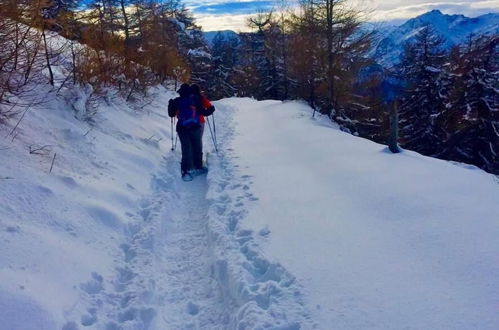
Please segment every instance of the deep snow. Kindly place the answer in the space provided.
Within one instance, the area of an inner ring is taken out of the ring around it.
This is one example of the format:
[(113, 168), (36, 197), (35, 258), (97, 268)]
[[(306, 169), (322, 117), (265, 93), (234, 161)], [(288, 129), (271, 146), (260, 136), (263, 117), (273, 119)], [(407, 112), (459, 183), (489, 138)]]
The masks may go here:
[(239, 223), (241, 230), (249, 230), (256, 245), (262, 249), (260, 253), (278, 261), (301, 283), (305, 305), (319, 329), (497, 329), (499, 325), (499, 189), (497, 178), (474, 167), (425, 157), (410, 151), (392, 155), (384, 146), (340, 132), (325, 118), (312, 119), (309, 107), (295, 102), (283, 103), (275, 101), (258, 102), (248, 99), (227, 99), (217, 105), (231, 115), (235, 130), (231, 135), (228, 159), (229, 167), (236, 168), (236, 176), (247, 177), (250, 182), (238, 188), (255, 196), (257, 200), (245, 207), (247, 214)]
[[(0, 250), (0, 328), (11, 329), (335, 329), (496, 329), (499, 325), (499, 240), (499, 184), (495, 177), (473, 167), (429, 158), (409, 151), (392, 156), (384, 146), (343, 133), (325, 118), (311, 119), (311, 109), (299, 102), (257, 101), (249, 99), (230, 99), (214, 102), (220, 152), (215, 154), (209, 132), (205, 132), (205, 150), (210, 151), (210, 172), (187, 184), (179, 179), (179, 150), (171, 152), (170, 120), (166, 115), (166, 103), (175, 94), (160, 87), (153, 89), (149, 104), (137, 111), (113, 96), (101, 100), (94, 126), (76, 119), (71, 105), (85, 103), (84, 90), (67, 97), (50, 97), (48, 103), (30, 110), (13, 140), (8, 134), (15, 122), (0, 127)], [(44, 154), (29, 154), (29, 145), (48, 146)], [(57, 156), (52, 174), (48, 173), (54, 152)]]

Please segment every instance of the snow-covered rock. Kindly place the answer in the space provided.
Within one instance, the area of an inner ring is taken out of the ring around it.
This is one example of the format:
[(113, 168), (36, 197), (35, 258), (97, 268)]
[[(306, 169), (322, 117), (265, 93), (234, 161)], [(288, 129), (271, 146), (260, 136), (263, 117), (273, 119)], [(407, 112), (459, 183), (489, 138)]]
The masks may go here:
[(239, 36), (237, 33), (231, 30), (224, 30), (220, 31), (211, 31), (203, 32), (203, 35), (208, 45), (211, 47), (212, 45), (213, 40), (218, 33), (221, 33), (225, 38), (234, 37), (238, 38)]

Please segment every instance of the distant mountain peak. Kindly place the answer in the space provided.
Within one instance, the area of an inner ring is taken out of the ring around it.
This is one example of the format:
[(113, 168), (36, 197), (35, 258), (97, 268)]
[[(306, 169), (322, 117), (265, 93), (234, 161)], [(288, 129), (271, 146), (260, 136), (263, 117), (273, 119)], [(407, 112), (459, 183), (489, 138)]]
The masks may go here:
[(442, 13), (439, 9), (435, 9), (411, 19), (399, 26), (390, 30), (380, 38), (380, 41), (373, 52), (374, 57), (378, 59), (380, 64), (389, 67), (398, 63), (402, 49), (402, 44), (407, 41), (411, 41), (423, 27), (430, 26), (439, 36), (443, 38), (447, 47), (463, 43), (469, 35), (495, 34), (499, 33), (499, 14), (495, 13), (491, 13), (473, 18), (469, 18), (463, 15), (450, 15)]
[(420, 15), (421, 16), (431, 16), (438, 15), (443, 16), (444, 14), (438, 9), (434, 9), (424, 14)]

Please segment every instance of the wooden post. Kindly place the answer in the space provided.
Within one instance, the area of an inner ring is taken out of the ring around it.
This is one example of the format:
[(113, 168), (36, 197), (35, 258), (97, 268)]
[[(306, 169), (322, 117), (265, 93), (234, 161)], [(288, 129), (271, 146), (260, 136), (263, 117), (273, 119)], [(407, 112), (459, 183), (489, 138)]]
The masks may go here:
[(392, 153), (398, 153), (401, 151), (398, 144), (398, 101), (394, 100), (396, 101), (391, 102), (390, 113), (390, 131), (389, 142), (389, 148)]

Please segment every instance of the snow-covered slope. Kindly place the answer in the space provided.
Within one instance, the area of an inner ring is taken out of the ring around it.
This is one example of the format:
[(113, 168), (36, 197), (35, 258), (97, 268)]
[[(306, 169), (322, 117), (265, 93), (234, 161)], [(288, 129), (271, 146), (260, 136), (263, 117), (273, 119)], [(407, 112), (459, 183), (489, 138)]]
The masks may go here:
[[(327, 118), (311, 119), (311, 108), (303, 104), (292, 102), (265, 101), (259, 102), (249, 99), (229, 99), (218, 102), (218, 118), (227, 118), (220, 126), (227, 130), (222, 140), (224, 152), (209, 174), (210, 195), (221, 208), (215, 217), (222, 227), (241, 233), (240, 249), (246, 256), (240, 267), (259, 270), (262, 275), (277, 267), (254, 268), (254, 257), (265, 260), (264, 266), (277, 265), (295, 278), (301, 288), (295, 295), (304, 305), (318, 329), (497, 329), (499, 325), (498, 303), (499, 289), (499, 182), (495, 177), (474, 167), (434, 159), (409, 151), (394, 155), (387, 151), (386, 147), (342, 132), (331, 124)], [(277, 295), (283, 289), (278, 286)]]
[(399, 58), (402, 51), (402, 46), (406, 41), (411, 41), (418, 32), (426, 26), (431, 26), (445, 41), (446, 48), (454, 45), (464, 43), (470, 35), (495, 34), (499, 33), (499, 14), (495, 13), (491, 13), (474, 18), (469, 18), (462, 15), (448, 15), (444, 14), (438, 10), (434, 10), (409, 20), (395, 29), (391, 28), (381, 30), (382, 36), (374, 51), (374, 58), (378, 59), (379, 63), (385, 66), (391, 66), (399, 62)]
[[(48, 102), (29, 110), (13, 136), (9, 135), (16, 121), (0, 127), (0, 250), (0, 328), (12, 330), (73, 329), (402, 329), (496, 329), (498, 324), (499, 270), (499, 185), (495, 177), (475, 168), (433, 159), (408, 151), (398, 155), (388, 154), (383, 146), (341, 132), (326, 119), (310, 119), (311, 109), (302, 103), (232, 99), (215, 102), (219, 153), (214, 152), (208, 128), (205, 133), (205, 150), (209, 152), (210, 173), (187, 184), (179, 179), (179, 150), (171, 152), (171, 125), (164, 108), (174, 93), (161, 87), (154, 88), (146, 106), (136, 111), (111, 93), (99, 102), (94, 126), (76, 119), (70, 104), (85, 103), (83, 91), (76, 99), (59, 98), (39, 86), (39, 94), (46, 92)], [(44, 148), (30, 154), (29, 149)], [(54, 168), (49, 172), (55, 154)]]
[[(117, 324), (126, 319), (135, 322), (136, 326), (149, 322), (155, 311), (146, 306), (147, 294), (154, 298), (159, 291), (154, 289), (154, 278), (148, 275), (145, 283), (137, 273), (151, 274), (156, 264), (149, 251), (155, 237), (151, 227), (141, 224), (148, 221), (157, 226), (155, 215), (162, 204), (151, 193), (151, 185), (162, 183), (152, 175), (161, 169), (162, 158), (168, 149), (161, 146), (160, 139), (167, 140), (169, 132), (163, 109), (171, 93), (158, 89), (153, 103), (141, 113), (136, 113), (118, 98), (106, 105), (104, 99), (100, 105), (95, 127), (76, 119), (70, 105), (47, 90), (49, 102), (30, 109), (16, 131), (16, 137), (8, 136), (15, 121), (8, 126), (1, 126), (0, 235), (2, 255), (0, 265), (0, 323), (4, 329), (62, 329), (76, 329), (76, 324), (101, 328), (106, 324)], [(49, 172), (54, 154), (57, 154), (51, 174)], [(30, 149), (44, 147), (41, 151), (30, 154)], [(125, 289), (128, 285), (135, 288), (131, 294)], [(135, 263), (139, 259), (149, 265)], [(143, 256), (134, 261), (136, 255)], [(144, 315), (136, 318), (135, 314)]]

